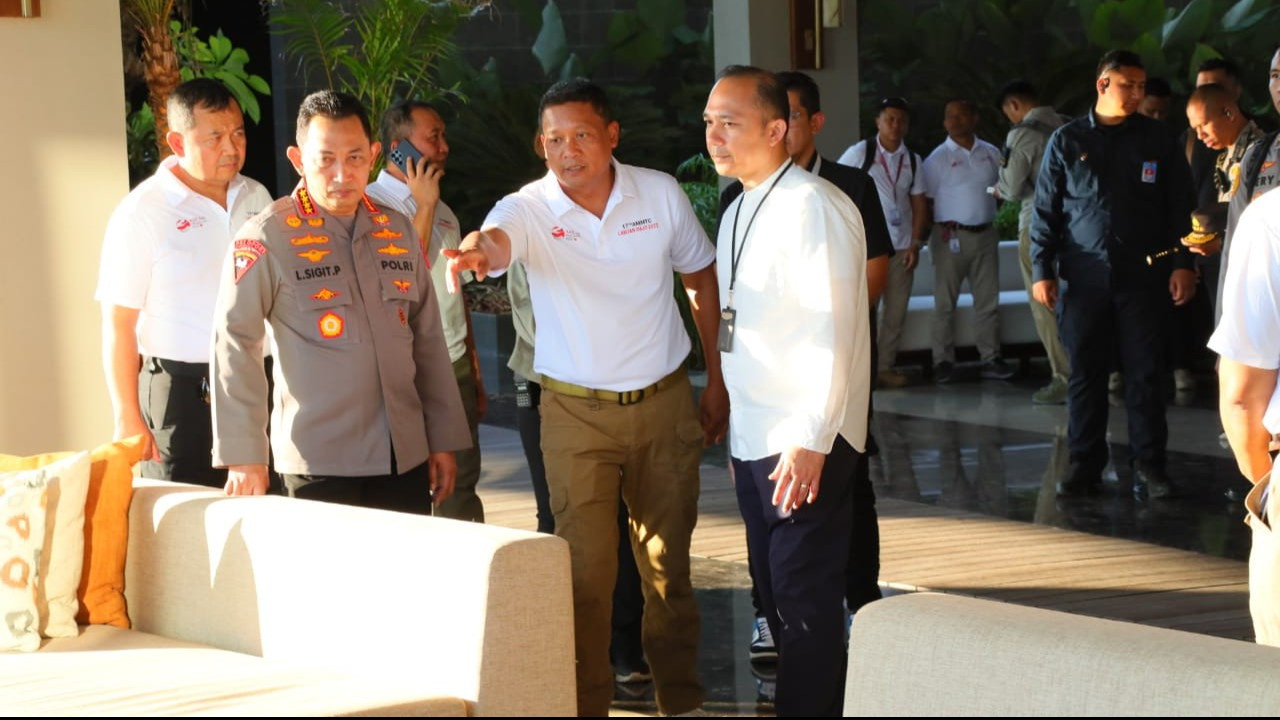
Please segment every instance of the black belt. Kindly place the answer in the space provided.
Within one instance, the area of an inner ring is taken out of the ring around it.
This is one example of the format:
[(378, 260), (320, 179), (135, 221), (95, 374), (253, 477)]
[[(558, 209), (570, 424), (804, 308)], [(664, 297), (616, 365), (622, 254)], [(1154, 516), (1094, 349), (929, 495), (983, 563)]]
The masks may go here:
[(143, 361), (143, 368), (154, 374), (162, 372), (175, 376), (207, 378), (209, 371), (209, 363), (191, 363), (146, 356)]
[(945, 227), (955, 230), (956, 229), (976, 233), (982, 232), (993, 226), (990, 222), (977, 225), (968, 225), (961, 223), (948, 221), (940, 223)]

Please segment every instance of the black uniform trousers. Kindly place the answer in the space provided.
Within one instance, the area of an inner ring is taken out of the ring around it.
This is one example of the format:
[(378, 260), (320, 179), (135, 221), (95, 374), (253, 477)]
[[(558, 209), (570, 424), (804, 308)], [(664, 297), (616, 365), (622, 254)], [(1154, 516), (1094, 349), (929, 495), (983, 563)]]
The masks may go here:
[(143, 418), (152, 433), (161, 458), (159, 462), (147, 460), (139, 466), (143, 477), (198, 484), (221, 489), (226, 485), (227, 470), (212, 468), (212, 428), (208, 389), (208, 363), (189, 363), (148, 357), (143, 359), (139, 375), (139, 400)]
[(779, 455), (748, 461), (732, 458), (736, 494), (747, 532), (750, 561), (764, 615), (768, 621), (779, 653), (775, 705), (778, 716), (837, 716), (841, 713), (846, 662), (842, 600), (845, 592), (852, 510), (851, 506), (853, 478), (858, 455), (843, 437), (838, 436), (823, 465), (818, 499), (792, 512), (782, 511), (771, 503), (776, 484), (767, 477), (777, 466)]
[(1127, 412), (1131, 463), (1141, 463), (1163, 471), (1167, 438), (1164, 396), (1160, 382), (1164, 371), (1167, 319), (1172, 307), (1166, 280), (1158, 280), (1159, 272), (1131, 281), (1119, 278), (1109, 286), (1079, 282), (1064, 284), (1058, 307), (1058, 320), (1061, 337), (1072, 367), (1068, 385), (1068, 440), (1070, 461), (1090, 473), (1100, 473), (1107, 463), (1108, 379), (1114, 349), (1119, 358), (1124, 378), (1124, 393)]

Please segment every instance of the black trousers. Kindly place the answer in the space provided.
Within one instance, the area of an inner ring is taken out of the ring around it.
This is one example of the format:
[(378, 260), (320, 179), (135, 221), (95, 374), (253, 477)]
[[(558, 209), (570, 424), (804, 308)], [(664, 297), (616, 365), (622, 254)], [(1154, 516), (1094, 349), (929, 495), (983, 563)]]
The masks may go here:
[(144, 477), (198, 484), (222, 489), (226, 484), (226, 470), (212, 468), (212, 436), (211, 409), (208, 400), (208, 365), (173, 361), (156, 358), (144, 358), (139, 375), (139, 400), (144, 420), (152, 433), (161, 457), (160, 462), (144, 461), (139, 467)]
[(281, 476), (286, 494), (290, 497), (423, 515), (433, 515), (428, 463), (424, 463), (404, 472), (400, 472), (395, 468), (393, 459), (392, 473), (386, 475), (357, 477), (285, 474)]
[(732, 459), (736, 494), (747, 532), (750, 562), (763, 608), (779, 652), (775, 706), (778, 716), (837, 716), (841, 714), (846, 660), (842, 601), (846, 586), (853, 479), (858, 455), (843, 437), (838, 437), (824, 463), (818, 500), (789, 513), (777, 509), (771, 499), (776, 484), (767, 478), (777, 465), (778, 455), (751, 461)]
[(1166, 283), (1148, 281), (1123, 287), (1111, 287), (1066, 283), (1058, 305), (1059, 330), (1072, 367), (1068, 385), (1068, 439), (1070, 462), (1099, 473), (1108, 461), (1107, 430), (1108, 413), (1107, 384), (1113, 350), (1119, 357), (1123, 374), (1131, 460), (1164, 470), (1167, 435), (1164, 395), (1160, 383), (1163, 376), (1167, 319), (1172, 307)]
[[(612, 602), (612, 632), (610, 649), (611, 659), (615, 664), (640, 657), (643, 651), (641, 637), (644, 602), (641, 580), (630, 542), (629, 517), (625, 502), (618, 502), (618, 521), (619, 532), (618, 557), (618, 570)], [(541, 388), (538, 383), (517, 377), (517, 391), (527, 381), (527, 402), (522, 398), (517, 398), (517, 423), (522, 445), (530, 471), (537, 512), (537, 532), (554, 534), (555, 522), (550, 505), (549, 492), (541, 447), (541, 431), (540, 410)]]

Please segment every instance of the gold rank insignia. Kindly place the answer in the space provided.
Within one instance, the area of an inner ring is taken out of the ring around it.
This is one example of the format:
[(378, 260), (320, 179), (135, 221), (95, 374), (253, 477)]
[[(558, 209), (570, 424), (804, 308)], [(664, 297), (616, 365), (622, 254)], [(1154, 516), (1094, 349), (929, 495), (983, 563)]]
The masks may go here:
[(372, 219), (375, 223), (381, 225), (385, 225), (389, 224), (389, 217), (385, 214), (373, 215)]
[(411, 282), (403, 280), (392, 280), (394, 286), (402, 293), (408, 293), (411, 288)]
[(313, 299), (317, 300), (326, 301), (332, 299), (341, 295), (341, 293), (325, 287), (311, 296)]
[(319, 262), (326, 256), (332, 252), (329, 250), (312, 249), (296, 253), (297, 256), (308, 260), (313, 263)]
[(328, 236), (318, 235), (313, 235), (309, 232), (302, 236), (294, 236), (290, 241), (293, 246), (302, 246), (320, 244), (326, 244), (330, 241)]
[(391, 242), (389, 242), (385, 247), (377, 248), (376, 252), (387, 255), (396, 256), (408, 253), (409, 250), (398, 246)]
[(327, 312), (318, 319), (318, 328), (321, 336), (327, 339), (339, 338), (343, 334), (344, 328), (344, 322), (342, 317), (332, 312)]
[(313, 218), (308, 218), (307, 222), (309, 226), (316, 227), (321, 227), (324, 223), (324, 219), (319, 217), (315, 217)]
[(302, 220), (296, 215), (291, 214), (286, 217), (284, 221), (287, 225), (294, 228), (299, 228), (302, 224)]
[(398, 239), (404, 235), (399, 232), (393, 231), (388, 228), (383, 228), (375, 232), (371, 233), (371, 236), (380, 239)]

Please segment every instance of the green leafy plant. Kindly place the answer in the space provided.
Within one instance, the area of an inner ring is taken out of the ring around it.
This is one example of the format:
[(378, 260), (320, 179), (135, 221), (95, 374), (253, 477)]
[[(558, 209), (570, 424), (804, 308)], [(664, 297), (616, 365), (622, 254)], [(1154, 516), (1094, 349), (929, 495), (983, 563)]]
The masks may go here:
[(488, 0), (380, 0), (376, 2), (342, 3), (332, 0), (275, 0), (271, 4), (270, 24), (285, 40), (285, 55), (299, 64), (308, 82), (316, 81), (331, 90), (346, 92), (360, 99), (375, 122), (399, 97), (432, 100), (452, 91), (435, 82), (436, 64), (454, 48), (450, 39), (459, 22), (489, 5)]
[(269, 85), (261, 76), (247, 72), (246, 67), (250, 55), (242, 48), (238, 48), (219, 30), (205, 41), (198, 38), (198, 27), (184, 28), (180, 22), (175, 20), (170, 24), (181, 63), (181, 78), (183, 82), (196, 78), (211, 78), (222, 82), (236, 99), (245, 115), (256, 124), (261, 120), (261, 110), (256, 95), (270, 96), (271, 92)]

